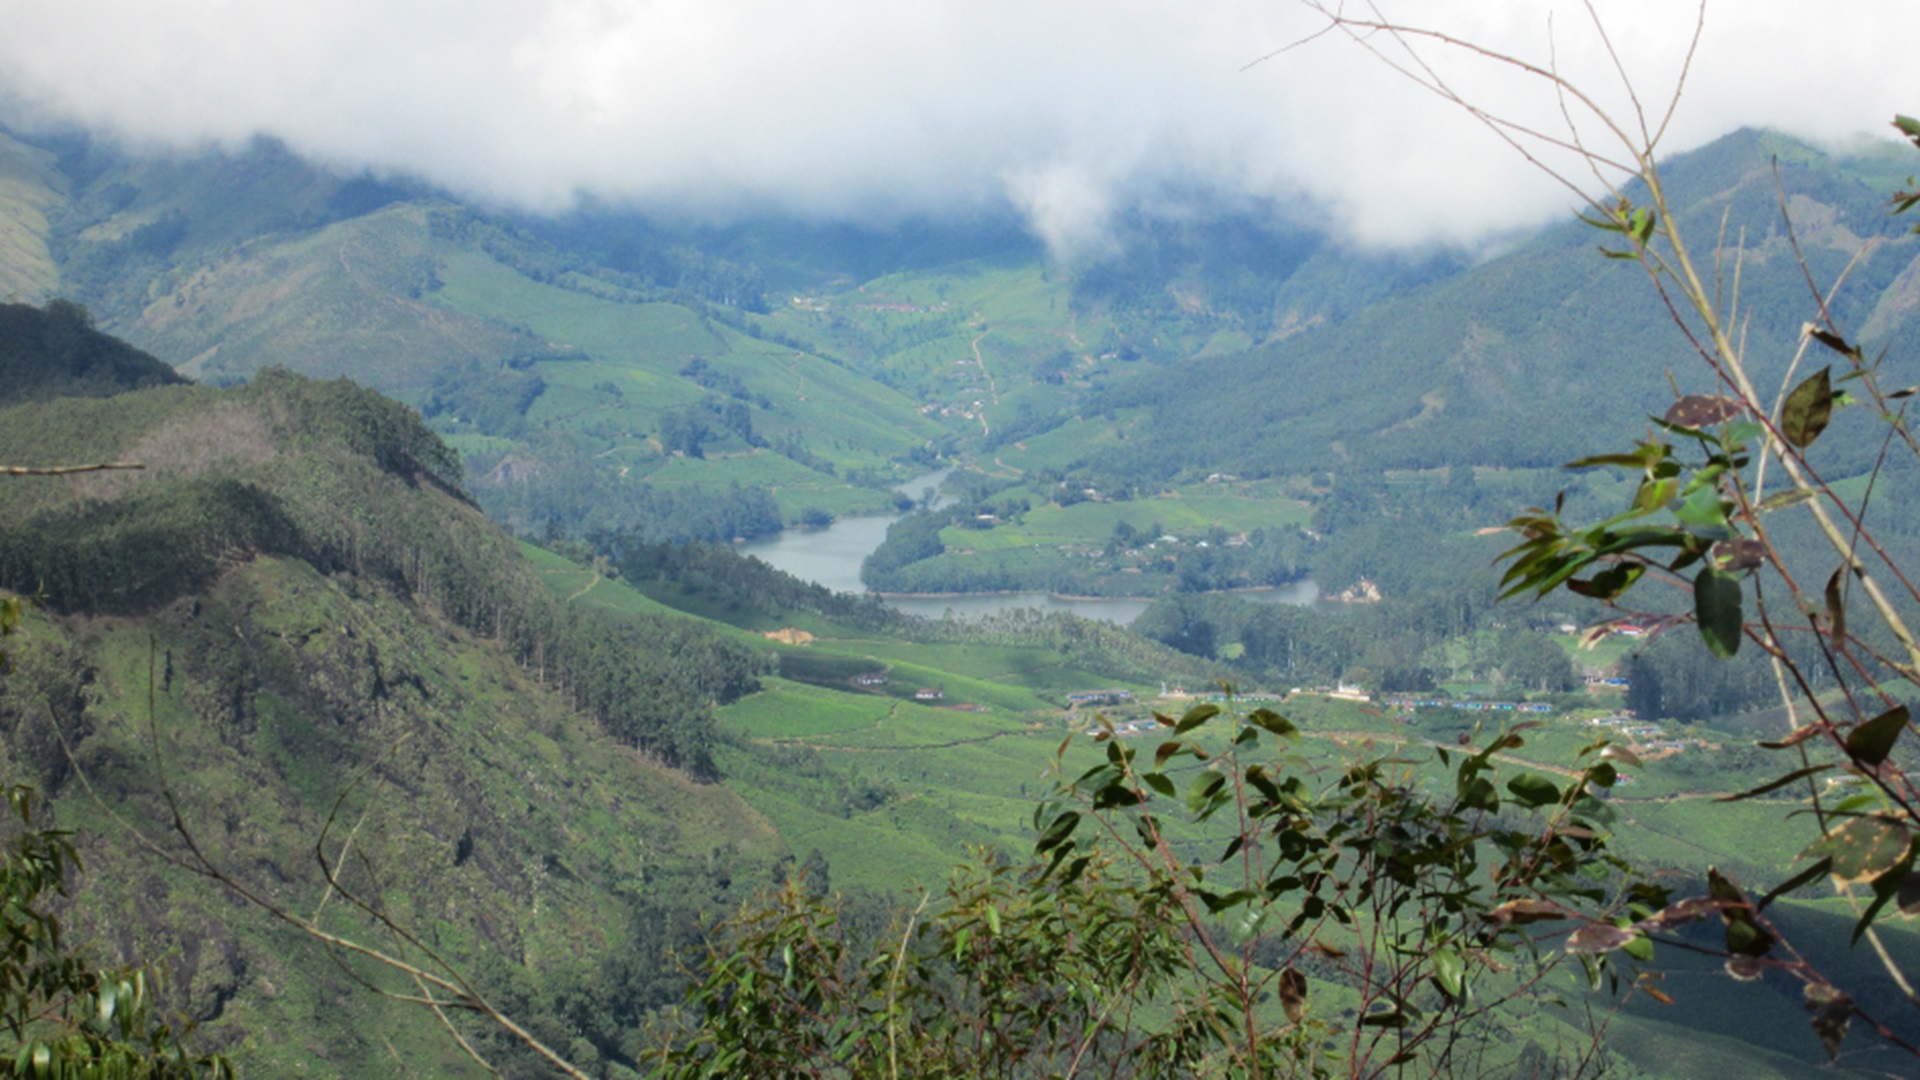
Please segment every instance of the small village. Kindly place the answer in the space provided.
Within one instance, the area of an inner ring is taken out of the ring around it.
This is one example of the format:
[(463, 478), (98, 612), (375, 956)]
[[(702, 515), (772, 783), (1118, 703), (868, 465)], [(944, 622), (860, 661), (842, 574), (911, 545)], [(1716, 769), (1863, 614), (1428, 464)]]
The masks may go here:
[[(1204, 703), (1253, 707), (1309, 696), (1368, 707), (1368, 711), (1404, 724), (1412, 723), (1420, 710), (1445, 710), (1477, 715), (1483, 714), (1544, 717), (1556, 715), (1555, 705), (1540, 701), (1457, 698), (1439, 695), (1375, 694), (1351, 684), (1290, 689), (1287, 693), (1252, 693), (1190, 692), (1184, 686), (1163, 684), (1157, 700), (1181, 708)], [(1615, 709), (1582, 719), (1587, 710), (1577, 709), (1565, 714), (1566, 719), (1587, 728), (1603, 729), (1644, 762), (1656, 761), (1690, 751), (1719, 751), (1724, 745), (1701, 737), (1674, 735), (1661, 723), (1637, 717), (1631, 710)], [(1092, 723), (1090, 714), (1080, 710), (1135, 705), (1147, 700), (1131, 691), (1118, 688), (1072, 692), (1066, 695), (1066, 716), (1075, 724)], [(1151, 715), (1106, 718), (1116, 737), (1127, 738), (1163, 733), (1166, 727)], [(1589, 692), (1620, 692), (1628, 681), (1615, 676), (1589, 673), (1584, 681)]]

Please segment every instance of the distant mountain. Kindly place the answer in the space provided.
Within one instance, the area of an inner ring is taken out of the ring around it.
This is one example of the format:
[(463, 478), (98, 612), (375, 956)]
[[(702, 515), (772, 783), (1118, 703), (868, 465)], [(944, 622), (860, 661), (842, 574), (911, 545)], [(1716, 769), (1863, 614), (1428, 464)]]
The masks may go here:
[[(1192, 206), (1118, 224), (1119, 256), (1056, 266), (1007, 219), (912, 223), (888, 230), (764, 220), (722, 228), (673, 225), (598, 206), (555, 220), (485, 213), (406, 180), (333, 175), (265, 139), (239, 151), (170, 158), (144, 156), (81, 137), (0, 138), (0, 232), (12, 280), (84, 301), (101, 324), (192, 375), (222, 383), (273, 365), (321, 376), (348, 375), (418, 406), (467, 463), (470, 488), (489, 512), (523, 534), (635, 527), (652, 540), (727, 540), (803, 520), (893, 509), (891, 485), (956, 455), (997, 467), (1083, 478), (1069, 488), (1141, 492), (1214, 474), (1293, 476), (1461, 465), (1540, 469), (1617, 440), (1620, 425), (1664, 406), (1667, 370), (1693, 379), (1684, 347), (1636, 268), (1597, 257), (1601, 235), (1571, 221), (1472, 264), (1455, 254), (1389, 255), (1348, 250), (1274, 206)], [(1729, 242), (1745, 241), (1739, 288), (1754, 349), (1779, 351), (1813, 306), (1781, 222), (1782, 189), (1815, 280), (1831, 280), (1869, 240), (1878, 248), (1852, 272), (1835, 312), (1844, 323), (1905, 356), (1901, 329), (1920, 300), (1915, 244), (1884, 213), (1903, 157), (1839, 157), (1775, 134), (1747, 130), (1672, 161), (1666, 171), (1678, 211), (1705, 243), (1726, 219)], [(709, 500), (717, 513), (685, 513), (689, 498)], [(1758, 357), (1761, 371), (1779, 370), (1785, 355)]]
[[(1344, 316), (1369, 302), (1457, 272), (1457, 259), (1408, 260), (1346, 253), (1270, 206), (1194, 207), (1120, 223), (1121, 256), (1059, 267), (1007, 216), (872, 229), (766, 220), (719, 228), (670, 225), (598, 206), (555, 220), (481, 212), (406, 180), (334, 175), (264, 138), (237, 150), (149, 157), (82, 135), (0, 136), (0, 261), (25, 300), (61, 295), (87, 304), (100, 324), (197, 378), (224, 383), (273, 365), (323, 377), (347, 375), (419, 406), (470, 462), (472, 489), (493, 514), (527, 532), (656, 523), (661, 515), (634, 510), (678, 491), (764, 491), (780, 520), (891, 509), (890, 487), (945, 455), (991, 449), (1072, 420), (1087, 395), (1147, 361), (1236, 352)], [(715, 523), (674, 538), (731, 539)]]
[[(1598, 256), (1607, 235), (1571, 221), (1472, 268), (1256, 349), (1194, 359), (1140, 375), (1095, 399), (1105, 412), (1142, 409), (1128, 446), (1097, 461), (1114, 474), (1227, 471), (1255, 474), (1470, 465), (1542, 468), (1620, 441), (1620, 432), (1671, 401), (1667, 372), (1688, 392), (1712, 390), (1639, 266)], [(1853, 268), (1833, 310), (1837, 319), (1898, 361), (1920, 350), (1899, 332), (1913, 311), (1920, 243), (1887, 214), (1889, 158), (1842, 159), (1779, 135), (1743, 130), (1665, 166), (1670, 198), (1698, 247), (1692, 255), (1711, 271), (1722, 221), (1730, 249), (1737, 245), (1740, 325), (1761, 382), (1780, 377), (1798, 341), (1798, 327), (1818, 310), (1784, 225), (1781, 191), (1813, 281), (1829, 285), (1869, 242), (1875, 249)], [(1734, 288), (1735, 252), (1729, 249), (1717, 262), (1725, 289)]]

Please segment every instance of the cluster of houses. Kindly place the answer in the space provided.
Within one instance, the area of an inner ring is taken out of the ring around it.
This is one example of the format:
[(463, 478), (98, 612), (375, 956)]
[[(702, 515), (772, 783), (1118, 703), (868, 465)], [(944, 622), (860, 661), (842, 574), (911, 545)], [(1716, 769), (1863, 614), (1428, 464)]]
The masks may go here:
[(1639, 719), (1628, 714), (1617, 714), (1588, 720), (1590, 726), (1605, 727), (1630, 740), (1637, 752), (1664, 754), (1678, 753), (1690, 747), (1707, 748), (1711, 745), (1699, 738), (1670, 738), (1661, 725)]
[(1547, 703), (1468, 700), (1457, 700), (1449, 698), (1435, 698), (1395, 695), (1382, 698), (1382, 703), (1390, 707), (1409, 711), (1418, 708), (1442, 708), (1478, 712), (1510, 712), (1544, 714), (1553, 712), (1552, 706)]
[(1118, 705), (1132, 702), (1134, 698), (1133, 692), (1123, 689), (1107, 689), (1069, 693), (1066, 698), (1070, 709), (1085, 705)]
[[(851, 680), (855, 686), (862, 689), (877, 689), (888, 685), (889, 679), (884, 671), (872, 671), (858, 674)], [(936, 688), (920, 688), (915, 691), (914, 700), (923, 702), (944, 700), (944, 692)]]

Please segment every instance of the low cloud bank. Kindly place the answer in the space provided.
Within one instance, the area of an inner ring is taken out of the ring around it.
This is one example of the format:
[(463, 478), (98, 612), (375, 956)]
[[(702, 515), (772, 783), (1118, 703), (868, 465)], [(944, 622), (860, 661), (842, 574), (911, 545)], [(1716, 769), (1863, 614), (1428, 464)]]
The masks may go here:
[[(0, 100), (17, 123), (78, 123), (146, 145), (191, 147), (267, 134), (337, 167), (411, 173), (480, 200), (539, 211), (562, 211), (584, 196), (653, 212), (718, 219), (769, 210), (860, 223), (1012, 204), (1061, 255), (1109, 251), (1111, 220), (1179, 189), (1279, 200), (1361, 246), (1467, 244), (1564, 214), (1574, 197), (1528, 167), (1480, 125), (1334, 34), (1252, 64), (1321, 25), (1307, 7), (1271, 0), (650, 0), (287, 0), (258, 4), (156, 3), (151, 0), (13, 0), (0, 18)], [(1880, 130), (1895, 110), (1918, 111), (1902, 53), (1920, 34), (1920, 4), (1870, 0), (1822, 10), (1770, 0), (1715, 5), (1667, 146), (1680, 150), (1749, 124), (1832, 138)], [(1524, 0), (1437, 0), (1387, 5), (1388, 13), (1557, 65), (1621, 109), (1618, 79), (1582, 5)], [(1614, 46), (1648, 102), (1664, 102), (1685, 54), (1693, 16), (1665, 0), (1602, 0)], [(1542, 128), (1564, 130), (1554, 100), (1538, 83), (1432, 52), (1464, 95)]]

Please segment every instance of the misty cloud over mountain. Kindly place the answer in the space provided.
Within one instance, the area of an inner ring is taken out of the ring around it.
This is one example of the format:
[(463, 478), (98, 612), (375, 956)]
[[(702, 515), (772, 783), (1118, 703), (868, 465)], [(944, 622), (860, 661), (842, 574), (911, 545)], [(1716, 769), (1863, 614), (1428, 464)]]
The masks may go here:
[[(1316, 30), (1318, 16), (1286, 0), (650, 0), (294, 0), (249, 4), (92, 0), (12, 0), (0, 16), (0, 118), (24, 125), (82, 124), (145, 145), (192, 147), (268, 134), (337, 167), (413, 173), (467, 196), (534, 210), (564, 210), (581, 197), (715, 219), (768, 211), (859, 221), (1013, 205), (1058, 252), (1101, 251), (1113, 216), (1126, 210), (1177, 213), (1193, 195), (1274, 198), (1361, 244), (1468, 243), (1565, 213), (1574, 196), (1531, 170), (1480, 126), (1334, 34), (1252, 63)], [(1713, 5), (1684, 103), (1665, 146), (1675, 152), (1750, 123), (1828, 139), (1883, 131), (1892, 112), (1919, 110), (1902, 51), (1920, 35), (1920, 5), (1874, 0), (1822, 9), (1770, 0)], [(1623, 102), (1582, 6), (1529, 0), (1387, 4), (1387, 12), (1546, 61)], [(1663, 101), (1683, 59), (1693, 20), (1670, 0), (1598, 3), (1627, 66), (1649, 101)], [(1465, 63), (1444, 67), (1466, 95), (1549, 129), (1560, 120), (1543, 88)]]

